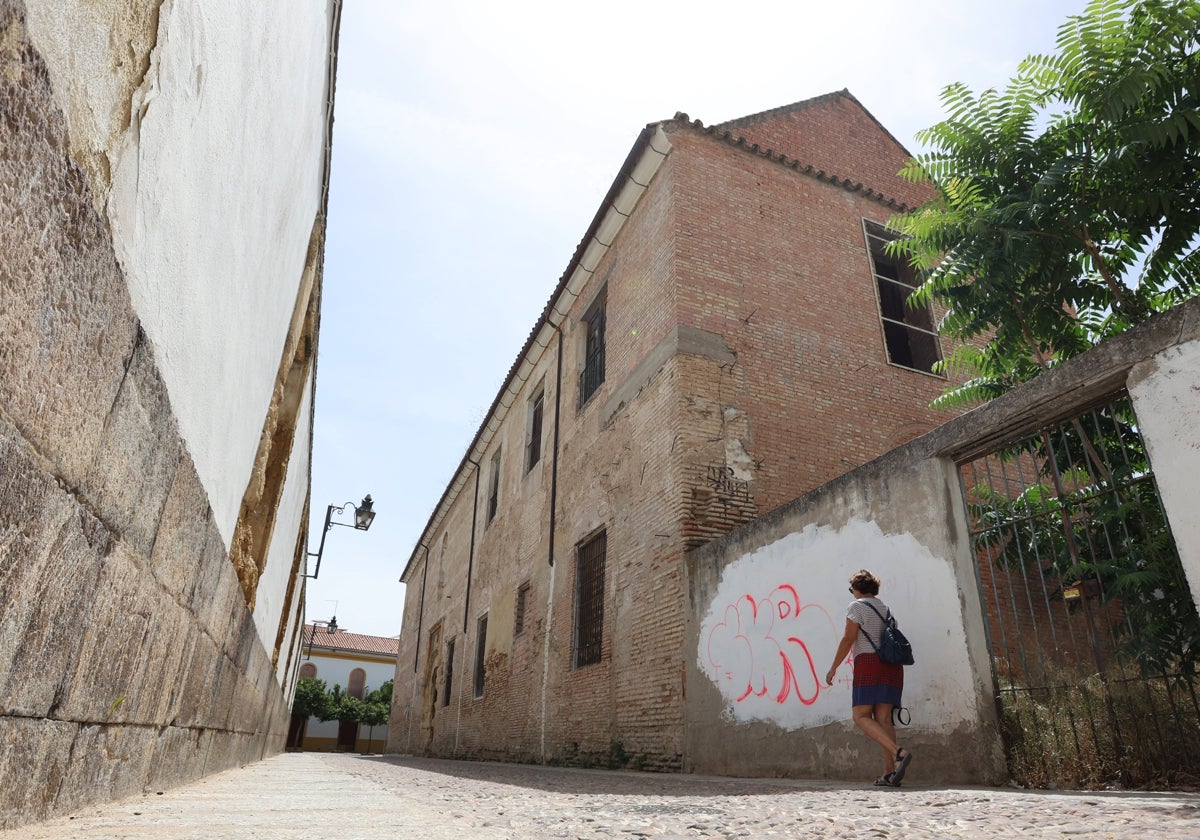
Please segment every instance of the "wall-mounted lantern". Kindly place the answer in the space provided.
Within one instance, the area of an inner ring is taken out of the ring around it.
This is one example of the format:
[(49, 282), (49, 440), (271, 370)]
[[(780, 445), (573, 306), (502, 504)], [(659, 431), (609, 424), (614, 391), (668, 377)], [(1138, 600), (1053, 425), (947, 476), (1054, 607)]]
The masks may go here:
[[(313, 574), (304, 576), (313, 579), (318, 578), (326, 535), (334, 525), (353, 528), (357, 530), (366, 531), (370, 528), (374, 518), (373, 503), (372, 497), (368, 493), (359, 505), (349, 502), (339, 506), (332, 505), (328, 506), (318, 551), (316, 553), (308, 552), (308, 557), (316, 557), (316, 563)], [(333, 512), (342, 513), (348, 507), (354, 507), (353, 524), (332, 521)]]

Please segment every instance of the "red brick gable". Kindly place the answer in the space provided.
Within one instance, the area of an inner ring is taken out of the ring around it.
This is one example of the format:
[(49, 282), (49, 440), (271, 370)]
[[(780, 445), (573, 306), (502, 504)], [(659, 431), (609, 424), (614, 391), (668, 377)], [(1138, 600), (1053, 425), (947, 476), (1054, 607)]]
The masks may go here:
[(716, 125), (711, 129), (758, 144), (762, 149), (794, 159), (834, 178), (858, 182), (889, 198), (914, 207), (935, 196), (934, 190), (929, 185), (914, 185), (897, 174), (912, 155), (846, 89)]

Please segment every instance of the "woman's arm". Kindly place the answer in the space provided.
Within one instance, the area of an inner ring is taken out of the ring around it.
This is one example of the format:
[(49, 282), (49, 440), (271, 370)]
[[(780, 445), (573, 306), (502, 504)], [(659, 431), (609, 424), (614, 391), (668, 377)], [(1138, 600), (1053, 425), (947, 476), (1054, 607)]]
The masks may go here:
[(859, 624), (847, 618), (844, 634), (839, 643), (833, 662), (826, 676), (826, 684), (832, 686), (837, 669), (849, 654), (859, 630)]

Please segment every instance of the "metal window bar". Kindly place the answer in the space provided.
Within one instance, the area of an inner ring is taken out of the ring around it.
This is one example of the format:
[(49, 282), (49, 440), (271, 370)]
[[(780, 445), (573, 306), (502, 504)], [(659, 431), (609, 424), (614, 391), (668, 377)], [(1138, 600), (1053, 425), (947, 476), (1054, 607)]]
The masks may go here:
[(487, 618), (485, 614), (478, 620), (477, 627), (476, 654), (475, 659), (473, 680), (474, 698), (483, 698), (486, 673), (485, 657), (486, 653)]
[(530, 470), (539, 462), (541, 455), (543, 414), (544, 408), (544, 393), (539, 393), (532, 404), (530, 415), (530, 434), (526, 452), (526, 473)]
[(525, 630), (525, 620), (528, 597), (531, 587), (530, 582), (525, 582), (518, 587), (514, 612), (514, 635), (519, 635)]
[(489, 486), (489, 491), (486, 522), (490, 524), (497, 514), (500, 479), (500, 452), (498, 450), (492, 461), (492, 467), (491, 478)]
[(584, 367), (580, 374), (579, 404), (583, 406), (605, 380), (606, 319), (606, 305), (602, 304), (587, 319)]
[(578, 547), (576, 567), (575, 597), (574, 667), (578, 668), (600, 662), (602, 651), (604, 604), (604, 588), (606, 553), (606, 534), (602, 533)]

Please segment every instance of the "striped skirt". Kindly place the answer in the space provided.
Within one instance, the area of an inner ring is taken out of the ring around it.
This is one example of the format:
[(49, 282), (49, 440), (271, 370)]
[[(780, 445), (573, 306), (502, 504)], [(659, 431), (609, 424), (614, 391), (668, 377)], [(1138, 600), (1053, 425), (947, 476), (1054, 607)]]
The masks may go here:
[(903, 666), (883, 663), (876, 654), (872, 653), (858, 654), (853, 659), (853, 683), (852, 706), (886, 704), (896, 707), (901, 706), (904, 672)]

